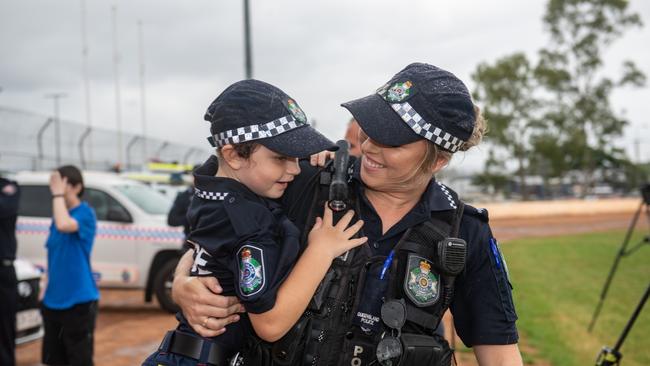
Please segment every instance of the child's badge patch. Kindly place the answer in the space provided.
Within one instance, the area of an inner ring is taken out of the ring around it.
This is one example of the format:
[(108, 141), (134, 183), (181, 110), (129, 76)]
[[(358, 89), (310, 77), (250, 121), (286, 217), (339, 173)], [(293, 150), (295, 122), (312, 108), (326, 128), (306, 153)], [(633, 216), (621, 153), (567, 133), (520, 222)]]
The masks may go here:
[(412, 84), (409, 80), (404, 82), (399, 82), (392, 85), (387, 91), (386, 99), (390, 102), (400, 102), (407, 98), (411, 94), (411, 90)]
[(286, 105), (292, 115), (298, 122), (305, 123), (307, 122), (307, 118), (304, 112), (303, 111), (293, 99), (288, 99), (286, 103)]
[(265, 281), (263, 254), (263, 250), (251, 245), (246, 245), (240, 249), (237, 255), (239, 260), (239, 284), (241, 292), (243, 296), (251, 296), (259, 292), (263, 288)]
[(409, 299), (418, 306), (428, 306), (436, 303), (439, 298), (440, 288), (439, 275), (431, 271), (431, 262), (424, 258), (413, 254), (409, 254), (404, 283), (404, 290)]

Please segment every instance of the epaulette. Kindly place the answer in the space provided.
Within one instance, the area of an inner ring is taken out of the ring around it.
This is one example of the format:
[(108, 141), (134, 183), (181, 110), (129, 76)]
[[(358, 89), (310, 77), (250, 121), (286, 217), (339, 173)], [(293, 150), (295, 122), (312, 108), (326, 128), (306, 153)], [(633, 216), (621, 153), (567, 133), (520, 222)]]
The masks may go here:
[(230, 194), (224, 201), (224, 209), (236, 234), (241, 237), (257, 232), (262, 225), (269, 225), (273, 220), (270, 211), (260, 203), (244, 199), (236, 194)]
[(477, 208), (466, 203), (465, 208), (465, 214), (475, 217), (479, 218), (482, 221), (487, 223), (489, 220), (488, 212), (487, 209), (483, 208)]

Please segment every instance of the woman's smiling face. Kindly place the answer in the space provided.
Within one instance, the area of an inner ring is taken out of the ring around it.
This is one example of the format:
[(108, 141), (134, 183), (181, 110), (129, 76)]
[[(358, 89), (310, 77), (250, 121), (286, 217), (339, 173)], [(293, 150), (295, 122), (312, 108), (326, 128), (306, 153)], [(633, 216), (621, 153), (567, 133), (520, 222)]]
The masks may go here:
[[(381, 190), (385, 187), (397, 187), (412, 180), (418, 171), (426, 156), (428, 147), (427, 146), (428, 142), (423, 139), (407, 144), (395, 147), (383, 145), (371, 139), (361, 130), (359, 134), (362, 155), (361, 162), (361, 179), (369, 188)], [(400, 187), (407, 191), (410, 187)]]

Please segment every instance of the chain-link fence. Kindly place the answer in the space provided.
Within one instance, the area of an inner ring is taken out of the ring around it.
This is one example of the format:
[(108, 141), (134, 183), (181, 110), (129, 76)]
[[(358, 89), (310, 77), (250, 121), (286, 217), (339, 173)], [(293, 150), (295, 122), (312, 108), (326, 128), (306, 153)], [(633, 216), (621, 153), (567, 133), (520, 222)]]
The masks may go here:
[[(118, 152), (119, 139), (116, 131), (98, 128), (89, 129), (86, 125), (72, 121), (62, 120), (58, 123), (55, 118), (0, 106), (0, 171), (38, 170), (51, 169), (63, 164), (74, 164), (84, 169), (95, 170), (112, 170), (120, 160)], [(204, 160), (210, 150), (137, 135), (129, 133), (122, 133), (121, 168), (127, 170), (140, 170), (148, 161), (162, 161), (189, 164)]]

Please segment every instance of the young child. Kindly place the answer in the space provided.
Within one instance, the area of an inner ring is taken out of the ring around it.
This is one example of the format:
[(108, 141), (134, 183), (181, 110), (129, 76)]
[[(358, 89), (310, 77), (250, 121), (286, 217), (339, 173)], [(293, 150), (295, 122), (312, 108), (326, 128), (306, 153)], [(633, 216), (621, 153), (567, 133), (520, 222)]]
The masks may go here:
[(158, 351), (145, 360), (144, 365), (194, 365), (198, 364), (225, 365), (242, 347), (247, 337), (255, 332), (263, 340), (271, 342), (278, 340), (290, 329), (304, 311), (334, 258), (366, 241), (366, 237), (352, 239), (363, 224), (360, 220), (348, 227), (352, 219), (352, 211), (348, 212), (336, 225), (332, 225), (332, 213), (328, 208), (309, 234), (308, 245), (300, 257), (299, 230), (285, 215), (278, 204), (270, 199), (280, 198), (289, 184), (300, 171), (297, 159), (336, 148), (334, 144), (307, 124), (305, 115), (296, 102), (275, 86), (256, 80), (244, 80), (231, 85), (212, 102), (203, 118), (211, 123), (211, 143), (218, 148), (217, 156), (211, 156), (195, 173), (195, 194), (188, 212), (191, 230), (187, 240), (195, 249), (194, 262), (191, 272), (192, 276), (217, 276), (225, 294), (238, 296), (247, 313), (241, 315), (241, 320), (227, 326), (225, 333), (211, 338), (203, 338), (194, 332), (182, 314), (178, 313), (180, 323), (176, 330), (167, 333)]

